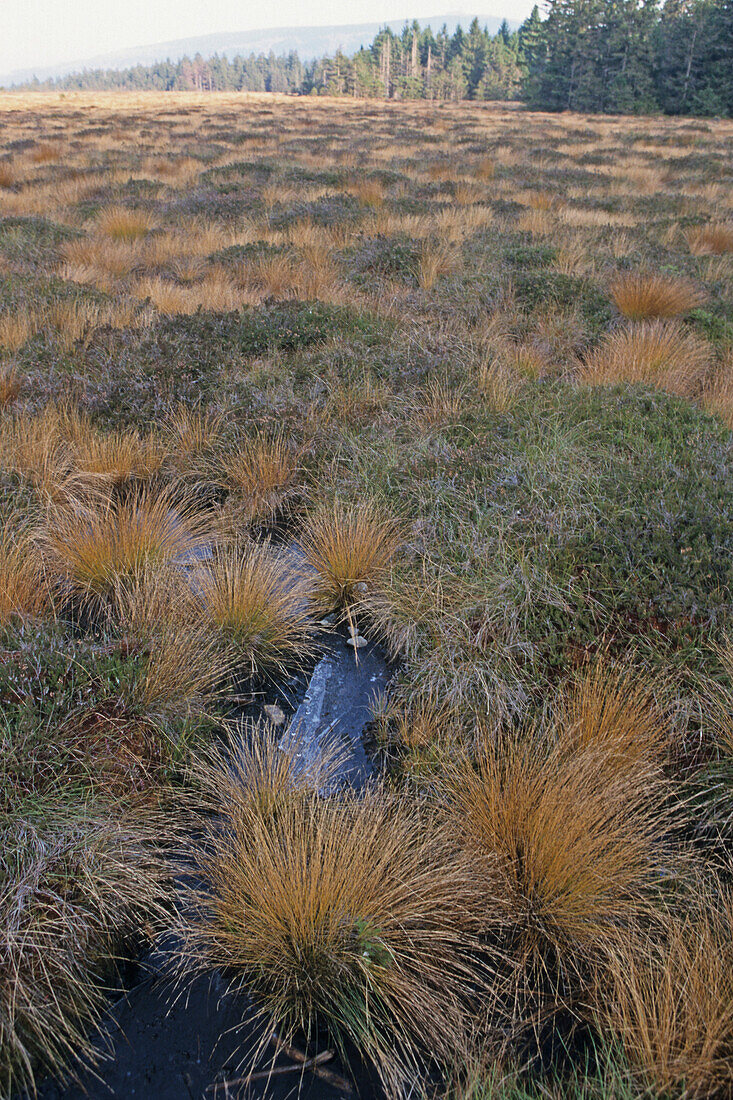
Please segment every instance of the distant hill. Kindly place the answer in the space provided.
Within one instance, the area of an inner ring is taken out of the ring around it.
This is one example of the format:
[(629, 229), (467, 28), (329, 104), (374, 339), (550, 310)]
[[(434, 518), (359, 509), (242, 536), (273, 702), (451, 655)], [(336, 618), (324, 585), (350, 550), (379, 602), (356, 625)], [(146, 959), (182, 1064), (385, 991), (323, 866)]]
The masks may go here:
[[(281, 27), (236, 33), (218, 33), (138, 47), (49, 67), (28, 68), (0, 74), (0, 86), (25, 83), (36, 77), (41, 80), (92, 69), (124, 69), (139, 64), (148, 65), (167, 60), (174, 62), (199, 53), (206, 59), (216, 54), (228, 56), (273, 53), (280, 55), (295, 49), (303, 61), (310, 61), (340, 49), (348, 55), (371, 42), (380, 29), (387, 26), (397, 33), (403, 28), (405, 19), (390, 22), (314, 27)], [(436, 33), (444, 23), (451, 34), (459, 23), (466, 29), (476, 13), (454, 13), (418, 18), (422, 27), (430, 26)], [(502, 22), (501, 16), (478, 15), (481, 26), (487, 26), (490, 33), (495, 34)], [(515, 22), (507, 20), (513, 30), (519, 25)]]

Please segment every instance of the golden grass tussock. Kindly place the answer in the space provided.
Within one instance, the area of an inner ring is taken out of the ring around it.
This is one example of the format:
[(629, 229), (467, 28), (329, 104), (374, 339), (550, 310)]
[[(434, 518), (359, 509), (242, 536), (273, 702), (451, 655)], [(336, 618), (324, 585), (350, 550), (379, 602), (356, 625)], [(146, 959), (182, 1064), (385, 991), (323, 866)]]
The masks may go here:
[(459, 761), (448, 770), (447, 787), (455, 824), (477, 861), (477, 874), (486, 860), (492, 884), (498, 870), (509, 923), (513, 929), (511, 950), (529, 990), (548, 980), (558, 989), (580, 977), (618, 926), (631, 924), (649, 909), (650, 898), (660, 881), (662, 866), (662, 789), (656, 761), (647, 762), (640, 756), (634, 769), (618, 767), (619, 747), (612, 742), (607, 749), (597, 732), (585, 748), (554, 745), (546, 730), (501, 735), (479, 734), (476, 760)]
[(452, 423), (458, 422), (466, 407), (466, 393), (463, 387), (453, 385), (449, 379), (433, 378), (424, 388), (414, 405), (416, 416), (420, 424), (428, 428), (440, 428)]
[(208, 528), (205, 518), (185, 503), (181, 504), (171, 489), (156, 492), (144, 487), (124, 499), (113, 497), (99, 504), (82, 502), (52, 509), (39, 535), (49, 568), (62, 588), (83, 598), (109, 598), (120, 578), (138, 575), (149, 565), (184, 560), (208, 540)]
[(0, 346), (9, 352), (13, 353), (17, 351), (35, 335), (39, 332), (42, 326), (42, 319), (40, 311), (22, 308), (10, 313), (0, 314)]
[(475, 168), (475, 175), (477, 179), (486, 182), (491, 180), (495, 177), (496, 171), (496, 165), (494, 160), (488, 157), (480, 159)]
[(17, 174), (11, 162), (7, 161), (0, 161), (0, 189), (8, 189), (14, 186), (17, 180)]
[(45, 804), (42, 821), (4, 816), (0, 832), (0, 1095), (34, 1093), (37, 1081), (49, 1073), (60, 1075), (94, 1061), (100, 1055), (89, 1036), (108, 1004), (97, 974), (102, 964), (109, 968), (126, 937), (159, 924), (167, 897), (167, 869), (154, 848), (163, 823), (146, 821), (139, 813), (131, 814), (120, 806), (94, 810), (81, 804), (73, 813), (60, 801), (58, 806)]
[(227, 827), (208, 830), (205, 844), (196, 847), (198, 870), (206, 887), (197, 897), (197, 911), (184, 933), (184, 966), (210, 970), (219, 966), (234, 974), (233, 986), (248, 990), (267, 1025), (289, 1040), (300, 1033), (313, 1043), (322, 1027), (345, 1059), (352, 1049), (375, 1068), (389, 1097), (407, 1096), (428, 1060), (449, 1061), (460, 1051), (466, 1033), (458, 1000), (468, 991), (471, 977), (467, 954), (473, 943), (478, 897), (473, 873), (449, 831), (427, 821), (415, 804), (377, 788), (361, 796), (323, 797), (302, 787), (295, 762), (282, 752), (274, 740), (207, 761), (204, 780)]
[(641, 1086), (655, 1095), (713, 1098), (730, 1096), (733, 1088), (733, 900), (729, 895), (711, 898), (709, 889), (702, 886), (702, 896), (689, 913), (663, 915), (661, 935), (622, 934), (608, 954), (608, 964), (600, 971), (597, 992), (597, 1011), (600, 1025), (613, 1041), (619, 1042)]
[(433, 289), (438, 279), (455, 273), (461, 266), (461, 254), (455, 246), (447, 242), (435, 244), (430, 242), (423, 242), (416, 267), (415, 276), (421, 289), (428, 291)]
[(733, 223), (712, 223), (704, 226), (691, 228), (685, 234), (690, 250), (695, 255), (720, 255), (733, 252)]
[(350, 181), (345, 187), (346, 192), (354, 196), (362, 205), (373, 208), (379, 208), (384, 204), (386, 193), (386, 186), (379, 178), (366, 179)]
[(61, 158), (61, 149), (59, 144), (44, 142), (39, 144), (34, 148), (30, 150), (29, 159), (34, 165), (44, 165), (58, 162)]
[(671, 276), (629, 272), (617, 276), (610, 284), (609, 294), (619, 312), (629, 320), (636, 321), (678, 317), (701, 305), (705, 300), (705, 294), (687, 279)]
[(661, 767), (669, 754), (670, 742), (669, 724), (664, 715), (664, 691), (661, 685), (645, 677), (631, 666), (613, 664), (602, 657), (580, 674), (566, 689), (561, 698), (557, 728), (558, 744), (569, 753), (599, 750), (614, 769), (650, 766), (655, 762)]
[[(69, 273), (73, 271), (91, 273), (97, 279), (119, 279), (128, 275), (143, 262), (143, 254), (136, 239), (129, 241), (108, 238), (96, 238), (92, 237), (75, 239), (67, 242), (62, 246), (61, 252), (65, 262), (60, 271)], [(91, 278), (83, 281), (93, 281)]]
[[(147, 656), (144, 667), (133, 683), (131, 704), (156, 723), (158, 733), (165, 733), (171, 720), (181, 721), (206, 715), (222, 691), (230, 668), (230, 654), (200, 612), (200, 604), (194, 597), (189, 578), (179, 566), (151, 561), (136, 573), (118, 578), (111, 596), (111, 614), (128, 641), (142, 647)], [(176, 751), (174, 744), (167, 744), (168, 755)]]
[(160, 440), (150, 433), (144, 435), (135, 429), (119, 430), (103, 434), (93, 430), (86, 436), (74, 441), (73, 450), (74, 461), (80, 473), (94, 477), (113, 484), (118, 484), (135, 479), (148, 479), (160, 470), (166, 455)]
[(4, 629), (13, 619), (38, 616), (43, 613), (49, 604), (50, 595), (45, 580), (43, 564), (33, 542), (26, 532), (18, 530), (7, 522), (0, 529), (0, 628)]
[(222, 481), (236, 496), (237, 508), (249, 523), (270, 520), (281, 511), (293, 494), (300, 471), (300, 457), (297, 449), (281, 430), (271, 433), (261, 432), (255, 436), (243, 439), (235, 449), (222, 457)]
[(627, 325), (610, 331), (579, 367), (579, 377), (582, 382), (592, 385), (606, 385), (624, 382), (652, 385), (688, 397), (698, 396), (711, 368), (711, 349), (707, 342), (678, 322), (656, 320)]
[(703, 403), (707, 410), (720, 417), (729, 428), (733, 429), (733, 348), (726, 353), (709, 380), (702, 396)]
[(152, 230), (154, 226), (154, 221), (151, 215), (142, 210), (128, 208), (120, 206), (110, 206), (102, 210), (97, 216), (95, 223), (95, 228), (98, 233), (115, 241), (128, 243), (146, 237)]
[(337, 500), (331, 505), (324, 505), (310, 513), (300, 533), (299, 543), (308, 564), (316, 573), (313, 583), (314, 598), (329, 609), (348, 608), (376, 587), (386, 574), (395, 555), (403, 540), (402, 526), (397, 518), (376, 502), (345, 504)]
[(489, 407), (500, 413), (508, 411), (516, 402), (524, 386), (524, 379), (500, 356), (486, 354), (479, 357), (475, 372), (475, 378), (477, 389)]
[(0, 408), (5, 408), (11, 405), (17, 400), (20, 395), (22, 384), (20, 375), (15, 365), (11, 363), (6, 365), (0, 365)]
[(307, 584), (295, 561), (278, 553), (268, 545), (247, 544), (222, 549), (211, 562), (203, 565), (194, 573), (193, 584), (201, 605), (200, 614), (231, 648), (235, 662), (250, 675), (281, 673), (299, 664), (313, 651), (314, 621), (311, 611)]
[(255, 299), (239, 288), (223, 269), (211, 268), (201, 281), (190, 285), (182, 286), (170, 280), (157, 276), (144, 278), (138, 281), (133, 288), (133, 293), (141, 300), (149, 299), (161, 314), (193, 314), (200, 308), (220, 312), (232, 311)]
[(61, 503), (84, 491), (84, 481), (73, 467), (70, 445), (61, 432), (61, 413), (53, 406), (49, 406), (37, 415), (21, 414), (0, 420), (0, 463), (4, 470), (15, 475), (35, 490), (44, 503)]
[(222, 416), (216, 412), (199, 406), (191, 406), (181, 403), (170, 412), (162, 426), (162, 434), (173, 457), (187, 460), (214, 448), (220, 437), (223, 424)]

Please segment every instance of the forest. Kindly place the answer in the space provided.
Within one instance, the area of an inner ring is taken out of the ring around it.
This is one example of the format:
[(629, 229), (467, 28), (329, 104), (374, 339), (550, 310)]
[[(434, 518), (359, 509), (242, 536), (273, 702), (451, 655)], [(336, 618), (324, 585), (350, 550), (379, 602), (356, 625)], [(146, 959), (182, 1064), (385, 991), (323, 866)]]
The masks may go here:
[(19, 90), (241, 91), (401, 100), (521, 100), (534, 110), (635, 114), (654, 113), (726, 117), (733, 115), (733, 0), (668, 0), (662, 7), (654, 0), (550, 0), (544, 18), (537, 7), (519, 28), (513, 31), (505, 20), (494, 37), (474, 18), (467, 31), (459, 26), (451, 36), (444, 25), (438, 34), (414, 21), (397, 34), (386, 28), (351, 58), (340, 52), (306, 63), (296, 53), (204, 58), (200, 55), (121, 70), (87, 70), (56, 79), (19, 86)]

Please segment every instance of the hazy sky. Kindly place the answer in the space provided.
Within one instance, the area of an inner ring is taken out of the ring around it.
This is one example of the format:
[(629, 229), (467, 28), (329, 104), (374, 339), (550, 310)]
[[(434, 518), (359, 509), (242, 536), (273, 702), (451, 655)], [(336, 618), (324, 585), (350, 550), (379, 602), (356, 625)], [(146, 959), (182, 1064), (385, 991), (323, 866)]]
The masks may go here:
[[(252, 30), (281, 26), (342, 24), (385, 21), (457, 11), (473, 11), (471, 3), (440, 5), (440, 0), (331, 0), (283, 0), (269, 4), (256, 0), (88, 0), (0, 0), (0, 73), (22, 68), (47, 66), (132, 47), (216, 32)], [(531, 10), (534, 0), (482, 0), (476, 11), (514, 19), (523, 19)]]

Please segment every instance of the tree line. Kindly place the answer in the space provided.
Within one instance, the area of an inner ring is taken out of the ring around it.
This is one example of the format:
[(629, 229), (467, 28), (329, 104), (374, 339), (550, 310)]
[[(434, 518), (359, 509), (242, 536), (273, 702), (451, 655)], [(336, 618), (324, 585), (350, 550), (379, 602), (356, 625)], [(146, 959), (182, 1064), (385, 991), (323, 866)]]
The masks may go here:
[(466, 32), (459, 26), (451, 36), (444, 25), (438, 34), (414, 21), (397, 34), (386, 27), (350, 58), (341, 52), (305, 64), (296, 53), (204, 58), (200, 55), (119, 70), (89, 70), (42, 82), (35, 80), (18, 88), (65, 90), (172, 90), (276, 92), (290, 94), (438, 100), (522, 100), (534, 109), (621, 113), (652, 112), (733, 117), (733, 0), (615, 0), (549, 0), (544, 19), (537, 8), (515, 31), (505, 21), (494, 36), (474, 18)]

